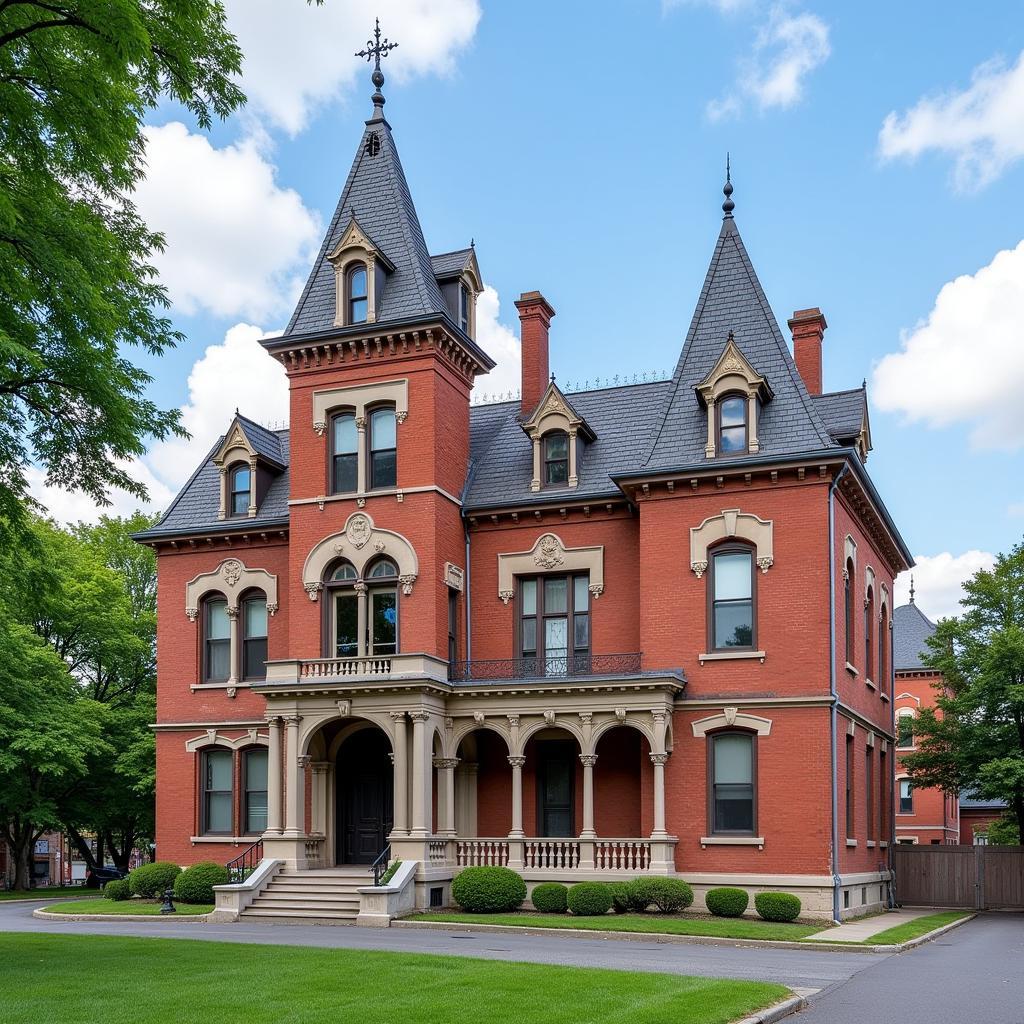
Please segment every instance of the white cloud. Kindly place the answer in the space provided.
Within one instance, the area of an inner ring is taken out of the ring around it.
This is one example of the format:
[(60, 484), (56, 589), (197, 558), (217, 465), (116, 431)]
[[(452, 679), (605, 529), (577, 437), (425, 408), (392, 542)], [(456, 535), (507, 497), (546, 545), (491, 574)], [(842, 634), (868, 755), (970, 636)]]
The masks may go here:
[(929, 150), (947, 153), (954, 159), (953, 182), (959, 191), (975, 191), (995, 180), (1012, 163), (1024, 157), (1024, 56), (1022, 52), (1015, 66), (1009, 67), (1001, 60), (988, 61), (974, 70), (971, 83), (966, 89), (924, 98), (902, 115), (892, 112), (885, 118), (879, 136), (879, 150), (883, 159), (914, 158)]
[(204, 135), (192, 134), (182, 123), (175, 122), (145, 129), (147, 172), (133, 197), (149, 227), (166, 235), (166, 251), (153, 258), (177, 311), (190, 315), (204, 309), (218, 316), (240, 316), (257, 319), (282, 314), (297, 297), (321, 236), (318, 217), (306, 208), (298, 192), (278, 186), (275, 166), (264, 157), (254, 137), (217, 150)]
[(958, 615), (963, 611), (958, 602), (963, 595), (963, 583), (981, 569), (991, 569), (995, 563), (995, 556), (991, 553), (973, 549), (959, 555), (943, 552), (933, 556), (916, 555), (914, 569), (899, 576), (895, 582), (894, 597), (897, 606), (909, 602), (909, 589), (912, 576), (915, 590), (915, 602), (924, 614), (934, 621), (942, 617)]
[(808, 12), (793, 13), (784, 5), (774, 5), (758, 31), (751, 55), (741, 61), (736, 89), (721, 98), (708, 103), (706, 113), (710, 120), (716, 121), (739, 114), (747, 102), (752, 102), (762, 112), (775, 108), (787, 108), (802, 100), (806, 76), (827, 60), (831, 53), (828, 25), (818, 16)]
[(279, 0), (227, 0), (228, 25), (238, 38), (245, 60), (241, 85), (250, 100), (249, 109), (293, 135), (304, 129), (316, 107), (350, 92), (356, 81), (364, 87), (367, 114), (371, 89), (369, 68), (352, 56), (365, 47), (375, 16), (380, 18), (383, 33), (400, 45), (385, 61), (387, 79), (399, 82), (421, 74), (451, 74), (456, 53), (471, 42), (482, 13), (476, 0), (378, 0), (372, 8), (364, 4), (330, 0), (321, 6), (296, 0), (285, 5)]
[(495, 368), (486, 375), (478, 379), (473, 392), (474, 399), (489, 396), (519, 394), (521, 387), (521, 344), (518, 335), (511, 329), (500, 322), (500, 302), (497, 290), (486, 284), (477, 301), (476, 319), (477, 341), (481, 348), (497, 362)]
[(1021, 326), (1024, 322), (1024, 240), (1014, 249), (1000, 251), (990, 263), (972, 275), (962, 275), (942, 287), (926, 320), (901, 335), (901, 351), (886, 355), (873, 370), (873, 399), (881, 410), (903, 413), (909, 420), (940, 428), (964, 421), (973, 425), (971, 440), (976, 447), (1012, 451), (1024, 445), (1024, 405), (1019, 398), (1024, 389), (1024, 347), (1021, 343)]
[(97, 522), (102, 515), (127, 516), (140, 509), (150, 512), (166, 507), (175, 494), (162, 481), (155, 477), (146, 465), (138, 460), (118, 460), (118, 466), (147, 487), (150, 499), (147, 503), (119, 488), (109, 493), (110, 505), (98, 506), (93, 499), (84, 493), (46, 484), (44, 473), (36, 467), (29, 467), (26, 474), (31, 494), (41, 503), (52, 517), (61, 523)]

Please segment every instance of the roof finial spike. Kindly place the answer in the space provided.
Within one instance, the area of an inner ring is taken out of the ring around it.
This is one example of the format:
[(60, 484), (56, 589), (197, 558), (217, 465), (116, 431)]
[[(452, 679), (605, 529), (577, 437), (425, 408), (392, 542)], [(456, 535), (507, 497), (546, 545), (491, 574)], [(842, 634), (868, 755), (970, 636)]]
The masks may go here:
[(910, 585), (910, 604), (913, 605), (915, 604), (915, 593), (914, 578), (911, 574)]
[(731, 183), (731, 162), (730, 155), (727, 151), (727, 169), (726, 182), (723, 189), (723, 192), (726, 198), (722, 205), (725, 218), (732, 218), (735, 204), (731, 198), (733, 191), (733, 187)]
[(396, 48), (400, 44), (391, 42), (385, 37), (382, 43), (378, 17), (375, 21), (375, 29), (373, 39), (368, 40), (365, 49), (357, 52), (355, 56), (374, 61), (374, 69), (371, 79), (375, 87), (375, 91), (372, 96), (374, 111), (372, 120), (383, 119), (383, 106), (385, 102), (381, 89), (385, 79), (380, 66), (381, 58), (387, 56), (392, 49)]

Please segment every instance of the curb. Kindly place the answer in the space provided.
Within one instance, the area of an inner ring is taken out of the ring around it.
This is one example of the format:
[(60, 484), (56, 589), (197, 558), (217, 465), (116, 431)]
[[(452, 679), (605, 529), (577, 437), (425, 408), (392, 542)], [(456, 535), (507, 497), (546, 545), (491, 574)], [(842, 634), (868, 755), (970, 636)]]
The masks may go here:
[(66, 902), (71, 902), (77, 900), (96, 897), (81, 895), (69, 896), (71, 897), (60, 896), (25, 897), (16, 899), (0, 900), (0, 909), (9, 904), (16, 905), (26, 903), (49, 902), (49, 903)]
[(737, 1021), (733, 1024), (771, 1024), (802, 1009), (807, 1005), (807, 1001), (802, 997), (794, 995), (782, 1001)]
[(157, 920), (168, 920), (192, 923), (205, 923), (208, 915), (158, 915), (93, 914), (57, 913), (52, 913), (40, 908), (33, 911), (32, 917), (52, 921), (66, 921), (79, 922), (86, 921), (145, 922)]
[(978, 913), (972, 913), (967, 916), (959, 919), (923, 935), (907, 941), (894, 948), (899, 952), (910, 950), (935, 939), (958, 927), (967, 923), (977, 917)]

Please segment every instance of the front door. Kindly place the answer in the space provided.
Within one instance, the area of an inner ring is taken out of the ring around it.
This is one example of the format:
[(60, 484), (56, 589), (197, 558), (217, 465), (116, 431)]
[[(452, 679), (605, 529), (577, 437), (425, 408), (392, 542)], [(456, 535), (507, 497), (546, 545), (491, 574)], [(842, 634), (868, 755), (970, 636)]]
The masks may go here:
[(356, 733), (343, 743), (339, 751), (336, 772), (338, 812), (337, 864), (370, 864), (382, 852), (393, 825), (393, 771), (389, 756), (390, 747), (384, 734), (376, 728), (367, 728)]
[(574, 811), (576, 744), (572, 741), (545, 740), (537, 742), (538, 768), (537, 778), (539, 835), (543, 837), (568, 837), (574, 835)]

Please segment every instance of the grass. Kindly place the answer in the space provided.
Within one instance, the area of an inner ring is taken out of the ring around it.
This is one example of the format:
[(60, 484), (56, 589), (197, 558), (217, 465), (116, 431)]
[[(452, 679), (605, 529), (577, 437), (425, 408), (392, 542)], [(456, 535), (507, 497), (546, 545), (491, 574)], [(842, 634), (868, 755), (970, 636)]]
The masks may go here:
[(964, 918), (970, 915), (971, 911), (948, 911), (926, 915), (882, 931), (867, 939), (862, 940), (861, 944), (876, 945), (886, 945), (902, 943), (918, 937), (943, 926)]
[(210, 1024), (251, 1024), (263, 1021), (296, 1024), (317, 1020), (358, 1024), (392, 1024), (396, 1020), (466, 1024), (542, 1021), (546, 1024), (664, 1024), (725, 1024), (788, 996), (785, 987), (767, 983), (481, 960), (458, 957), (164, 939), (0, 933), (4, 996), (0, 1018), (7, 1024), (37, 1024), (41, 1021), (101, 1020), (106, 1024)]
[(722, 918), (644, 914), (607, 915), (595, 917), (579, 917), (557, 914), (512, 913), (502, 914), (474, 914), (455, 912), (433, 912), (415, 915), (412, 920), (458, 923), (510, 925), (522, 927), (559, 928), (702, 936), (729, 938), (783, 940), (798, 940), (822, 930), (821, 926), (789, 923), (777, 923), (745, 918), (728, 919)]
[[(152, 901), (137, 899), (115, 901), (100, 897), (50, 905), (44, 908), (47, 913), (88, 914), (107, 914), (141, 916), (159, 915), (162, 901)], [(206, 914), (213, 910), (213, 904), (189, 904), (174, 902), (178, 915), (187, 916)]]
[(28, 890), (8, 890), (0, 891), (0, 902), (6, 901), (50, 898), (78, 894), (95, 893), (96, 890), (90, 890), (83, 886), (49, 886), (35, 888)]

